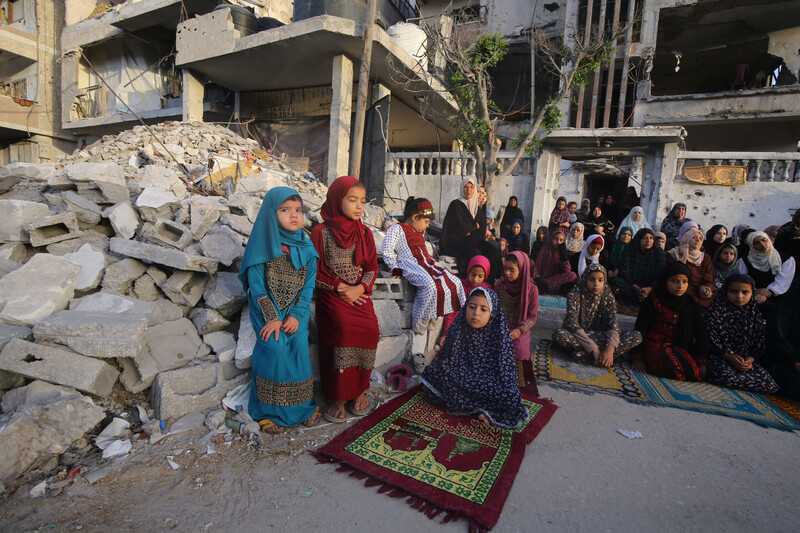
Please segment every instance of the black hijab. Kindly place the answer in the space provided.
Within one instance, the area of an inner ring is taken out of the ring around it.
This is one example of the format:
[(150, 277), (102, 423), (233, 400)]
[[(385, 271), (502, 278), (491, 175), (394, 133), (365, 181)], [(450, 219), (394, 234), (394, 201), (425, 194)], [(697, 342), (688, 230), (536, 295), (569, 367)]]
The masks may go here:
[(714, 237), (720, 229), (725, 228), (725, 226), (721, 224), (718, 224), (711, 227), (706, 233), (704, 242), (703, 246), (706, 253), (713, 257), (716, 253), (723, 243), (719, 243), (714, 241)]
[[(521, 219), (524, 223), (524, 216), (522, 211), (518, 205), (518, 200), (516, 196), (511, 196), (505, 208), (504, 214), (501, 223), (501, 228), (505, 228), (505, 226), (511, 226), (516, 219)], [(511, 207), (511, 200), (515, 200), (517, 205)]]

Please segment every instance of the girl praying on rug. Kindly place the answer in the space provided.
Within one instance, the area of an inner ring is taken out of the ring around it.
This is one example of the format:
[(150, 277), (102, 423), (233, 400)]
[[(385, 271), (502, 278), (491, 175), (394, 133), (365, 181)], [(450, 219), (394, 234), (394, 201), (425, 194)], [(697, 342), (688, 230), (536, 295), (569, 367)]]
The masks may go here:
[(465, 299), (463, 288), (459, 279), (432, 259), (426, 248), (425, 232), (435, 215), (431, 202), (424, 198), (409, 197), (404, 208), (404, 222), (395, 224), (388, 228), (382, 247), (384, 263), (391, 269), (393, 278), (403, 277), (417, 288), (412, 311), (412, 322), (415, 332), (420, 333), (430, 325), (435, 324), (431, 320), (459, 310)]
[(619, 288), (619, 301), (626, 305), (633, 305), (638, 306), (647, 299), (651, 293), (661, 271), (666, 264), (665, 251), (655, 244), (654, 234), (651, 229), (643, 228), (637, 232), (630, 245), (625, 251), (619, 269), (618, 275), (609, 281), (612, 286)]
[[(474, 288), (481, 287), (492, 289), (492, 286), (487, 281), (491, 272), (491, 265), (488, 258), (479, 255), (472, 258), (467, 266), (468, 274), (466, 278), (460, 280), (464, 294), (469, 294)], [(444, 344), (446, 333), (453, 321), (457, 315), (457, 310), (445, 316), (441, 335), (438, 342), (440, 347)]]
[(515, 356), (517, 360), (527, 360), (531, 359), (530, 346), (530, 331), (536, 323), (538, 312), (539, 291), (535, 283), (530, 279), (530, 262), (524, 253), (517, 251), (509, 254), (506, 258), (503, 265), (503, 277), (496, 282), (495, 288), (510, 329), (510, 336), (513, 342)]
[(423, 371), (421, 379), (432, 403), (455, 415), (476, 415), (480, 423), (507, 429), (519, 428), (529, 414), (521, 401), (518, 373), (510, 334), (497, 294), (487, 288), (479, 287), (471, 292), (465, 305), (459, 312), (452, 324), (443, 347), (436, 360)]
[(706, 376), (706, 357), (708, 349), (708, 342), (700, 307), (688, 293), (691, 271), (684, 263), (675, 262), (665, 265), (654, 291), (641, 307), (634, 328), (641, 333), (644, 342), (631, 351), (632, 364), (635, 370), (671, 379), (687, 381), (703, 381)]
[(547, 240), (548, 230), (546, 226), (540, 226), (537, 230), (535, 239), (532, 243), (529, 256), (532, 260), (536, 261), (538, 255), (541, 250), (545, 245)]
[(778, 385), (768, 372), (758, 363), (764, 353), (766, 342), (765, 328), (763, 318), (754, 300), (755, 282), (749, 276), (742, 274), (734, 274), (726, 279), (705, 317), (705, 321), (709, 339), (708, 381), (716, 385), (770, 395), (778, 390)]
[(713, 269), (711, 257), (702, 251), (703, 235), (699, 230), (690, 229), (683, 235), (680, 245), (667, 252), (667, 263), (678, 262), (685, 264), (691, 272), (690, 284), (688, 290), (688, 294), (693, 297), (702, 308), (707, 309), (710, 305), (717, 291), (713, 278)]
[(754, 299), (769, 320), (772, 308), (782, 295), (787, 292), (794, 278), (796, 267), (794, 257), (788, 257), (785, 262), (773, 245), (768, 235), (763, 232), (754, 231), (746, 236), (746, 243), (749, 250), (746, 256), (742, 258), (748, 274), (755, 280), (756, 288)]
[(563, 229), (559, 228), (551, 231), (547, 244), (541, 251), (535, 261), (533, 273), (534, 281), (542, 294), (565, 294), (572, 288), (572, 284), (579, 278), (576, 273), (572, 271), (569, 261), (569, 254), (564, 245), (565, 237)]
[(342, 423), (346, 420), (345, 406), (355, 417), (367, 414), (371, 409), (366, 393), (374, 364), (379, 335), (378, 323), (370, 297), (377, 274), (377, 256), (375, 242), (371, 232), (361, 221), (366, 195), (365, 187), (354, 177), (344, 176), (337, 179), (331, 184), (321, 211), (324, 222), (314, 228), (311, 238), (320, 257), (317, 276), (317, 298), (316, 311), (319, 341), (319, 359), (322, 391), (332, 402), (323, 415), (329, 422)]
[(318, 419), (318, 406), (313, 397), (313, 383), (308, 341), (310, 309), (316, 275), (317, 254), (312, 243), (303, 232), (303, 203), (297, 192), (289, 187), (277, 187), (271, 189), (264, 198), (243, 257), (239, 277), (248, 296), (250, 320), (256, 333), (256, 343), (252, 356), (252, 376), (248, 408), (248, 413), (267, 433), (282, 433), (286, 427), (299, 424), (314, 425)]
[(615, 300), (607, 284), (607, 273), (605, 268), (598, 264), (592, 264), (586, 268), (580, 280), (567, 296), (567, 311), (561, 328), (554, 331), (552, 337), (555, 343), (570, 350), (574, 359), (581, 361), (592, 361), (595, 365), (605, 368), (611, 367), (622, 355), (642, 342), (642, 335), (637, 331), (621, 332), (618, 323)]
[(770, 319), (767, 323), (767, 355), (765, 363), (768, 370), (780, 387), (780, 394), (796, 401), (800, 401), (800, 326), (800, 277), (792, 285), (783, 298), (776, 305)]

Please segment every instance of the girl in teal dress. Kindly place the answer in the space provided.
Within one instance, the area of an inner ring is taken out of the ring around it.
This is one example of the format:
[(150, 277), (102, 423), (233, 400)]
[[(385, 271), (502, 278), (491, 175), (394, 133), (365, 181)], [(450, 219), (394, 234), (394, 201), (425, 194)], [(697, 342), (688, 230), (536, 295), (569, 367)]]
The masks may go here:
[(289, 187), (278, 187), (270, 190), (264, 199), (245, 251), (239, 276), (248, 295), (250, 319), (257, 336), (257, 341), (252, 357), (252, 378), (248, 412), (266, 433), (281, 433), (287, 427), (302, 423), (313, 425), (318, 419), (318, 406), (313, 397), (313, 382), (308, 340), (309, 331), (310, 305), (315, 283), (318, 256), (311, 241), (303, 232), (303, 203), (297, 192)]

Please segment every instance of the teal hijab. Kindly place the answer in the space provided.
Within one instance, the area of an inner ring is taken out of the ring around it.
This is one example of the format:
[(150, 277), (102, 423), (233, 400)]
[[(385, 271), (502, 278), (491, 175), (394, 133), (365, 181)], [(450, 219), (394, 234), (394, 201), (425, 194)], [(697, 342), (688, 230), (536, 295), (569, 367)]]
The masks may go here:
[(287, 187), (277, 187), (269, 190), (264, 199), (252, 231), (243, 258), (239, 278), (247, 291), (248, 287), (246, 270), (251, 266), (266, 263), (282, 255), (282, 245), (289, 247), (292, 263), (295, 268), (301, 268), (319, 257), (311, 241), (305, 234), (302, 228), (296, 231), (289, 231), (280, 226), (277, 217), (277, 209), (288, 198), (294, 195), (300, 195), (294, 189)]

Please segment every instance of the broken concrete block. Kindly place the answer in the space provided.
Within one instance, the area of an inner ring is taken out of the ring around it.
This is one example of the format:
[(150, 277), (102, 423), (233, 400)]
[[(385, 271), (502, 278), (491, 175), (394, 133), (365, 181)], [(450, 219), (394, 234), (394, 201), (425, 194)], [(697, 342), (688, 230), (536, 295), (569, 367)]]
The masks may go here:
[(204, 256), (215, 260), (229, 267), (236, 260), (242, 257), (244, 253), (244, 246), (242, 238), (229, 228), (224, 226), (211, 229), (200, 241), (200, 247)]
[(5, 346), (5, 344), (13, 338), (17, 338), (25, 340), (31, 340), (33, 334), (31, 328), (23, 326), (13, 326), (6, 324), (0, 323), (0, 349)]
[(2, 395), (4, 391), (12, 390), (25, 385), (26, 381), (24, 377), (17, 374), (1, 370), (0, 371), (0, 395)]
[(228, 205), (231, 210), (231, 214), (238, 215), (240, 214), (246, 216), (250, 222), (254, 223), (256, 219), (262, 203), (261, 200), (248, 194), (233, 194), (228, 199)]
[[(84, 230), (76, 239), (71, 239), (48, 245), (46, 249), (48, 253), (61, 256), (70, 253), (76, 252), (85, 244), (89, 244), (96, 250), (104, 253), (109, 250), (109, 237), (94, 230)], [(95, 226), (95, 229), (103, 228), (103, 226)]]
[(398, 305), (394, 300), (379, 299), (373, 301), (374, 310), (378, 320), (378, 324), (381, 337), (388, 336), (394, 336), (399, 335), (402, 331), (402, 317), (400, 309)]
[(203, 343), (192, 323), (185, 317), (180, 319), (148, 327), (145, 333), (145, 342), (151, 355), (155, 360), (160, 371), (169, 370), (182, 367), (195, 358), (204, 356), (210, 353), (209, 347)]
[(119, 379), (124, 388), (131, 393), (138, 393), (151, 386), (159, 372), (157, 363), (146, 348), (134, 358), (122, 358), (117, 360), (122, 368), (122, 372)]
[(376, 300), (384, 299), (403, 300), (403, 292), (402, 279), (386, 278), (377, 278), (373, 285), (371, 299)]
[(132, 313), (146, 316), (148, 320), (148, 325), (154, 325), (169, 321), (176, 320), (183, 317), (183, 313), (179, 307), (166, 299), (161, 299), (151, 302), (145, 302), (135, 298), (128, 297), (113, 291), (103, 291), (70, 301), (70, 310), (74, 310), (86, 312), (115, 313)]
[(145, 220), (155, 223), (158, 218), (171, 218), (174, 211), (178, 208), (180, 203), (177, 197), (172, 193), (156, 187), (146, 187), (140, 194), (136, 201), (136, 206), (139, 212)]
[(253, 174), (240, 179), (236, 183), (235, 193), (257, 194), (262, 197), (268, 191), (273, 188), (283, 186), (291, 186), (289, 174), (269, 170), (265, 170), (264, 172)]
[(193, 323), (200, 335), (211, 333), (225, 329), (231, 323), (215, 310), (208, 308), (195, 308), (189, 312), (188, 317)]
[(235, 365), (241, 369), (247, 369), (251, 367), (252, 354), (257, 341), (256, 333), (252, 326), (249, 313), (249, 306), (245, 305), (241, 313), (240, 325), (237, 337), (237, 344), (235, 356)]
[(185, 305), (194, 307), (203, 295), (204, 290), (209, 279), (208, 275), (197, 272), (185, 271), (175, 271), (161, 286), (161, 288), (170, 300), (179, 305)]
[(0, 278), (13, 271), (21, 267), (23, 264), (19, 263), (5, 259), (0, 258)]
[(191, 230), (194, 238), (200, 240), (210, 230), (220, 217), (220, 211), (216, 206), (204, 204), (195, 203), (190, 206)]
[(137, 213), (128, 200), (114, 205), (106, 209), (103, 214), (109, 221), (117, 236), (125, 239), (129, 239), (133, 238), (141, 223)]
[(404, 331), (401, 335), (390, 337), (382, 337), (379, 341), (376, 354), (375, 369), (383, 373), (390, 367), (401, 363), (403, 359), (411, 351), (411, 341), (412, 333), (409, 331)]
[(12, 338), (5, 346), (0, 354), (0, 369), (15, 373), (31, 379), (39, 379), (53, 383), (69, 386), (88, 393), (104, 397), (110, 394), (119, 374), (116, 368), (104, 361), (90, 357), (86, 357), (65, 348), (55, 348)]
[(149, 265), (145, 273), (150, 276), (156, 284), (159, 286), (166, 282), (168, 276), (164, 272), (155, 266), (153, 265)]
[(9, 260), (18, 263), (25, 263), (28, 259), (28, 254), (25, 245), (19, 242), (10, 242), (0, 246), (0, 259)]
[(235, 273), (227, 272), (219, 272), (210, 283), (206, 286), (203, 296), (207, 306), (217, 310), (222, 315), (227, 318), (239, 311), (246, 302), (247, 298), (240, 280)]
[[(103, 289), (116, 291), (122, 293), (127, 293), (131, 288), (134, 281), (145, 273), (146, 267), (142, 262), (136, 259), (129, 258), (124, 259), (106, 267), (102, 283)], [(126, 242), (134, 242), (132, 241), (123, 241)]]
[(144, 334), (149, 322), (145, 316), (129, 313), (90, 313), (82, 311), (65, 310), (54, 314), (37, 323), (32, 330), (38, 342), (53, 342), (67, 346), (76, 352), (91, 357), (108, 358), (135, 357), (142, 349), (144, 342)]
[(188, 228), (178, 223), (168, 219), (157, 219), (152, 229), (148, 234), (148, 240), (153, 243), (172, 247), (181, 250), (187, 246), (193, 239), (193, 235)]
[(405, 279), (401, 279), (402, 294), (404, 302), (412, 302), (415, 300), (416, 292), (416, 287), (409, 282)]
[(225, 214), (220, 217), (220, 223), (225, 224), (238, 233), (248, 236), (252, 233), (253, 224), (246, 216), (230, 214)]
[(234, 335), (231, 333), (223, 331), (219, 331), (217, 332), (209, 333), (203, 336), (203, 341), (212, 348), (213, 353), (218, 354), (222, 353), (236, 346), (236, 341)]
[(29, 384), (10, 391), (3, 396), (1, 404), (3, 413), (9, 413), (25, 405), (45, 405), (61, 399), (70, 398), (82, 398), (83, 396), (75, 388), (56, 385), (40, 380), (34, 380)]
[(117, 238), (112, 238), (110, 242), (110, 250), (115, 253), (171, 267), (176, 269), (212, 273), (217, 272), (218, 262), (203, 256), (191, 255), (180, 251), (151, 244)]
[(24, 227), (28, 232), (31, 245), (35, 247), (44, 246), (66, 240), (75, 238), (80, 235), (81, 231), (78, 227), (77, 220), (75, 213), (63, 213), (58, 215), (46, 217), (27, 222)]
[(97, 225), (102, 218), (102, 211), (98, 205), (84, 198), (72, 191), (65, 191), (61, 193), (61, 197), (66, 207), (67, 211), (75, 213), (77, 218), (80, 229), (89, 229)]
[(162, 294), (153, 278), (146, 272), (145, 274), (135, 280), (133, 284), (133, 293), (137, 299), (144, 301), (154, 301), (161, 298)]
[(3, 430), (0, 434), (0, 482), (7, 484), (12, 483), (16, 477), (23, 473), (36, 459), (45, 454), (61, 454), (75, 441), (99, 424), (105, 417), (105, 411), (91, 402), (87, 397), (60, 399), (46, 405), (34, 405), (24, 406), (10, 414), (3, 416), (0, 420)]
[(127, 189), (123, 170), (118, 164), (111, 162), (106, 162), (102, 163), (74, 163), (64, 167), (64, 171), (70, 180), (77, 183), (108, 183), (123, 187)]
[(238, 368), (230, 362), (224, 363), (208, 363), (160, 373), (157, 377), (151, 390), (151, 402), (157, 418), (164, 419), (179, 417), (189, 412), (198, 411), (202, 412), (218, 407), (228, 391), (239, 385), (249, 382), (250, 374)]
[(55, 164), (51, 163), (38, 163), (16, 162), (5, 166), (0, 174), (2, 176), (25, 178), (30, 181), (39, 182), (46, 182), (56, 171)]
[(31, 258), (25, 265), (0, 279), (0, 321), (13, 325), (27, 326), (58, 311), (65, 309), (73, 293), (82, 267), (62, 257), (41, 253)]
[(179, 199), (185, 198), (188, 194), (186, 185), (181, 181), (176, 172), (170, 168), (153, 165), (146, 165), (143, 168), (141, 177), (138, 182), (139, 187), (142, 189), (149, 187), (154, 187), (166, 190), (172, 193)]
[(46, 204), (21, 200), (0, 199), (0, 213), (2, 213), (2, 217), (0, 217), (0, 242), (29, 242), (28, 232), (23, 228), (27, 223), (50, 215), (50, 210)]
[(81, 271), (75, 289), (79, 291), (87, 290), (96, 288), (100, 284), (105, 268), (105, 258), (104, 254), (95, 250), (88, 244), (84, 244), (77, 252), (66, 254), (63, 257), (81, 266)]
[(402, 301), (398, 302), (402, 317), (401, 324), (402, 329), (409, 329), (413, 328), (413, 302), (406, 302)]

